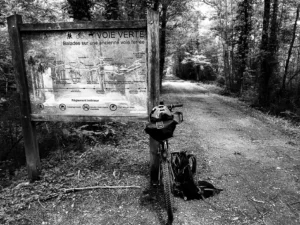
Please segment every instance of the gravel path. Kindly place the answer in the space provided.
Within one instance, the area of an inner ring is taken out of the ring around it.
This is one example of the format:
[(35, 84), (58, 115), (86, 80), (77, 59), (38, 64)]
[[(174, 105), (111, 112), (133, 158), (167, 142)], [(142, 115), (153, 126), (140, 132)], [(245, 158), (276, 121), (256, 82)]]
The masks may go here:
[(183, 112), (185, 116), (185, 122), (179, 126), (176, 132), (177, 137), (171, 140), (171, 146), (177, 149), (183, 149), (192, 152), (197, 156), (198, 164), (198, 179), (208, 180), (216, 186), (225, 189), (220, 195), (207, 200), (207, 202), (199, 201), (177, 201), (178, 208), (174, 224), (276, 224), (300, 224), (300, 187), (299, 183), (300, 171), (300, 146), (295, 137), (283, 133), (281, 129), (267, 121), (265, 117), (244, 105), (236, 100), (211, 93), (204, 85), (176, 80), (176, 81), (169, 80), (164, 83), (164, 97), (166, 103), (184, 102)]

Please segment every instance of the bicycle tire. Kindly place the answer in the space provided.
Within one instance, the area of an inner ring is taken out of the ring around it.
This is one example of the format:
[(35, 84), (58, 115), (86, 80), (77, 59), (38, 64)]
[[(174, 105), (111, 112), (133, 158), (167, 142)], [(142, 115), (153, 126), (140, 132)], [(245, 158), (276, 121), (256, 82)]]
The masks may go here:
[(163, 184), (164, 196), (166, 207), (167, 212), (168, 216), (168, 224), (172, 224), (173, 220), (173, 206), (172, 195), (171, 176), (169, 168), (169, 163), (168, 165), (167, 161), (163, 161), (162, 164), (162, 180)]

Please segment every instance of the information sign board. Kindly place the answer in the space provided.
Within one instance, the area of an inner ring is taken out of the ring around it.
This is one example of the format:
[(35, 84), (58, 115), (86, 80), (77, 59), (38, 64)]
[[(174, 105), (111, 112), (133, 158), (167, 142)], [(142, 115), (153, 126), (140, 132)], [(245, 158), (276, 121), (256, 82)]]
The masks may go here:
[(31, 108), (32, 114), (47, 115), (71, 115), (94, 116), (147, 116), (148, 101), (147, 96), (146, 32), (146, 30), (138, 29), (133, 30), (127, 29), (120, 29), (118, 30), (101, 30), (67, 31), (37, 32), (23, 32), (22, 38), (26, 73), (28, 84)]
[[(38, 145), (36, 134), (36, 121), (93, 122), (98, 122), (104, 120), (129, 118), (134, 119), (148, 119), (148, 111), (158, 104), (160, 90), (159, 67), (159, 13), (152, 10), (147, 10), (147, 20), (125, 21), (110, 21), (46, 23), (40, 24), (23, 24), (21, 16), (16, 14), (7, 18), (9, 35), (16, 82), (20, 100), (21, 121), (29, 180), (34, 181), (39, 179), (40, 169), (40, 161)], [(155, 148), (150, 138), (150, 148)]]

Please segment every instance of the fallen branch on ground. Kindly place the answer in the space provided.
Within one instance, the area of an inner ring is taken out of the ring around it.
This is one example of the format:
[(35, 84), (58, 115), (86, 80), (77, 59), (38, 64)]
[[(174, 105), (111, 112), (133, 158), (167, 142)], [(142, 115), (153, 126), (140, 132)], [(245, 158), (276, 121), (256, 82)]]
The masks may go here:
[(298, 202), (295, 202), (288, 204), (288, 205), (292, 206), (290, 205), (300, 204), (300, 201), (296, 201)]
[(79, 191), (84, 190), (101, 189), (118, 189), (135, 188), (142, 188), (139, 186), (93, 186), (89, 187), (75, 188), (64, 189), (64, 191), (65, 193)]
[(46, 208), (40, 201), (38, 197), (38, 202), (42, 207), (42, 208), (46, 209)]
[(263, 201), (257, 200), (253, 197), (250, 199), (255, 202), (262, 203), (266, 203)]

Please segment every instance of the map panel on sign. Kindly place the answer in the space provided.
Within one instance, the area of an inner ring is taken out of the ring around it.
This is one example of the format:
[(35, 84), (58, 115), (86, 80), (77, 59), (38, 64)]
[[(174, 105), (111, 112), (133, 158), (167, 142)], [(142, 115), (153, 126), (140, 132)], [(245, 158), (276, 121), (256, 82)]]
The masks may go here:
[(93, 30), (82, 32), (78, 31), (62, 32), (26, 33), (23, 36), (24, 56), (31, 103), (32, 114), (51, 115), (71, 115), (104, 116), (147, 116), (147, 78), (146, 55), (146, 30), (117, 30), (97, 31)]

